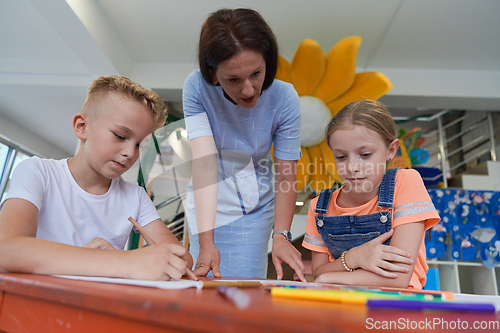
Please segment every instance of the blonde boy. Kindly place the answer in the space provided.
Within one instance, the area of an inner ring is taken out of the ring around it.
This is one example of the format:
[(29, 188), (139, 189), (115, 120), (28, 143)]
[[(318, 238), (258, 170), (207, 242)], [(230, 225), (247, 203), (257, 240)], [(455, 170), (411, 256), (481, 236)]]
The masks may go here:
[[(34, 157), (20, 163), (14, 172), (7, 197), (0, 207), (0, 271), (33, 273), (120, 277), (138, 279), (167, 280), (171, 278), (180, 278), (192, 264), (192, 258), (161, 220), (154, 206), (142, 188), (135, 184), (125, 182), (120, 176), (138, 160), (140, 143), (151, 134), (153, 130), (162, 126), (165, 120), (163, 102), (159, 96), (124, 77), (110, 76), (97, 78), (90, 86), (87, 98), (80, 113), (73, 117), (73, 129), (80, 142), (80, 147), (76, 155), (69, 159), (51, 160)], [(130, 216), (137, 220), (155, 239), (158, 244), (131, 251), (122, 251), (132, 226), (128, 220)]]

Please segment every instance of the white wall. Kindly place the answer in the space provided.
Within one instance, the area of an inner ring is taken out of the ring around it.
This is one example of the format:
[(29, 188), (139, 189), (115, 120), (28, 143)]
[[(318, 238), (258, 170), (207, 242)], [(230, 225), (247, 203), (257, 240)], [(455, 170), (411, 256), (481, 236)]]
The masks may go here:
[[(21, 125), (0, 114), (0, 134), (16, 144), (42, 156), (42, 157), (58, 159), (69, 157), (74, 154), (62, 150), (38, 135), (30, 131)], [(77, 139), (75, 136), (75, 146), (76, 148)]]

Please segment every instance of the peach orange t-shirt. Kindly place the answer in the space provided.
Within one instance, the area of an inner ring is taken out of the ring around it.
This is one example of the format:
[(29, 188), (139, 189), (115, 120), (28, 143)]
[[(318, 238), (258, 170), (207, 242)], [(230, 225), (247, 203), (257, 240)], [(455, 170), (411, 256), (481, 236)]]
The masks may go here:
[[(429, 229), (441, 220), (432, 202), (419, 173), (413, 169), (400, 169), (397, 174), (395, 179), (394, 200), (394, 206), (392, 226), (394, 228), (403, 224), (421, 221), (425, 221), (425, 231)], [(316, 227), (314, 208), (316, 208), (318, 197), (311, 201), (309, 209), (306, 229), (306, 233), (304, 237), (303, 246), (310, 250), (329, 254), (330, 260), (333, 260)], [(344, 208), (337, 205), (337, 196), (342, 189), (333, 192), (329, 204), (327, 216), (356, 215), (364, 215), (378, 212), (380, 209), (377, 205), (378, 195), (363, 205), (356, 207)], [(418, 253), (413, 275), (409, 283), (409, 288), (421, 289), (425, 285), (428, 268), (426, 261), (426, 254), (424, 238), (422, 238), (421, 246)]]

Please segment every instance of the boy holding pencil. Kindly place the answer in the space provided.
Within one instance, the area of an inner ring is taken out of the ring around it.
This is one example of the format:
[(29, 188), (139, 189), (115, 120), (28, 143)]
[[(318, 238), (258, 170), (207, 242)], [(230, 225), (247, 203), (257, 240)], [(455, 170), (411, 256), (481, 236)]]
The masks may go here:
[[(156, 129), (163, 125), (166, 117), (162, 99), (155, 93), (123, 77), (109, 76), (97, 78), (90, 86), (87, 98), (80, 112), (73, 117), (73, 129), (80, 142), (80, 148), (74, 157), (61, 160), (52, 160), (33, 157), (20, 163), (14, 172), (6, 200), (0, 206), (0, 272), (21, 272), (28, 273), (118, 277), (137, 279), (164, 280), (181, 277), (192, 265), (192, 258), (161, 220), (154, 206), (143, 189), (136, 184), (125, 182), (120, 176), (134, 164), (139, 156), (141, 143)], [(132, 227), (130, 216), (154, 239), (154, 245), (131, 251), (118, 251), (123, 249)]]

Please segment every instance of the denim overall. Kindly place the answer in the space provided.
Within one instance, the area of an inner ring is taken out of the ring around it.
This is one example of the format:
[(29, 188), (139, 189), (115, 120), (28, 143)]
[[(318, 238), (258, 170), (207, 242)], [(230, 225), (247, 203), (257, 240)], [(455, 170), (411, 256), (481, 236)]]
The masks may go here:
[[(340, 258), (342, 252), (365, 243), (373, 239), (390, 230), (392, 226), (392, 219), (389, 209), (395, 208), (393, 204), (395, 179), (398, 169), (388, 169), (383, 178), (379, 188), (377, 206), (380, 207), (380, 211), (376, 213), (360, 215), (327, 216), (329, 203), (333, 189), (324, 189), (320, 193), (315, 210), (316, 215), (315, 218), (317, 229), (327, 247), (334, 259)], [(383, 244), (388, 245), (390, 240), (388, 240)]]

